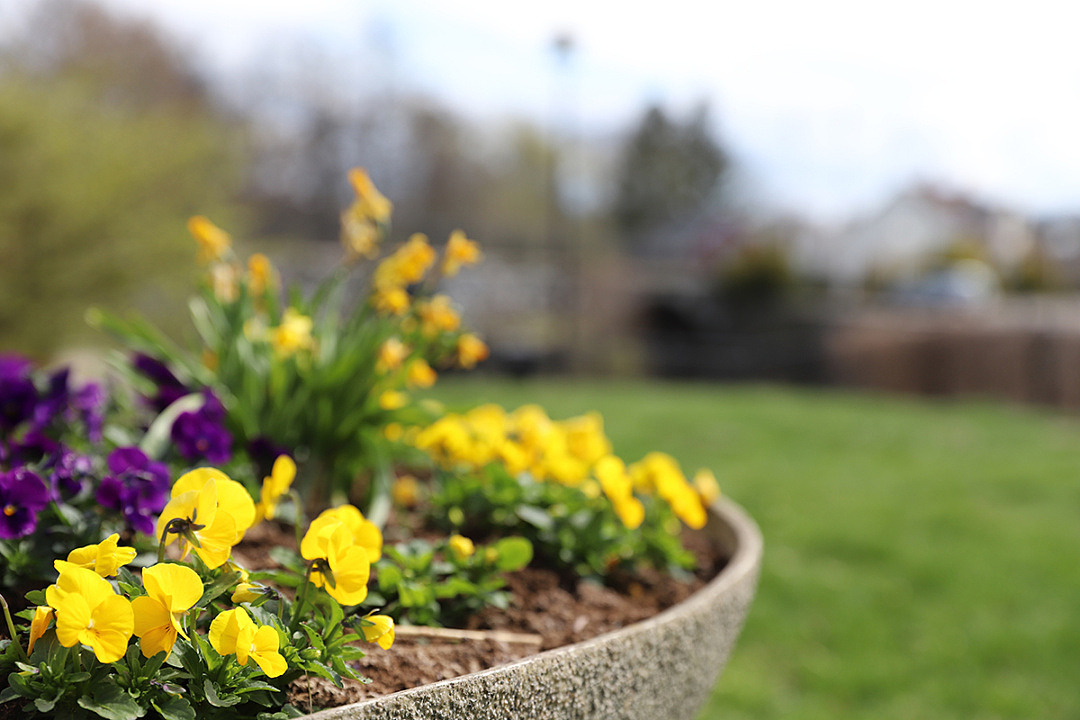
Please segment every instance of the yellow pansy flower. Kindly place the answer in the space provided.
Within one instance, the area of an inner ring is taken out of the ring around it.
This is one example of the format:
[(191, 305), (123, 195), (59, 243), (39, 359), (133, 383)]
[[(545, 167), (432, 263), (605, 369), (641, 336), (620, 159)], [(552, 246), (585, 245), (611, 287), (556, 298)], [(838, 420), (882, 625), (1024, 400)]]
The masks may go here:
[(707, 514), (699, 496), (690, 486), (685, 485), (668, 497), (664, 498), (668, 502), (676, 516), (689, 527), (695, 529), (700, 529), (704, 527), (707, 521)]
[(231, 596), (232, 603), (253, 602), (264, 595), (263, 590), (264, 586), (258, 584), (246, 582), (242, 582), (237, 584)]
[(407, 373), (406, 381), (409, 386), (427, 388), (435, 384), (437, 377), (435, 372), (423, 358), (416, 358), (410, 364)]
[(357, 605), (367, 597), (367, 584), (370, 574), (369, 554), (363, 547), (356, 545), (348, 528), (338, 520), (332, 518), (332, 522), (312, 523), (301, 543), (301, 554), (305, 559), (313, 562), (310, 580), (315, 587), (324, 587), (329, 595), (342, 605)]
[(46, 589), (46, 601), (56, 612), (56, 631), (58, 640), (65, 648), (80, 644), (89, 646), (99, 661), (106, 663), (115, 662), (125, 654), (134, 623), (131, 605), (127, 599), (116, 594), (109, 582), (93, 571), (62, 561), (55, 561), (59, 576), (56, 584)]
[(404, 475), (396, 478), (391, 488), (391, 496), (395, 503), (401, 506), (409, 508), (414, 507), (419, 501), (419, 484), (416, 478), (411, 475)]
[(275, 460), (269, 477), (264, 478), (261, 488), (260, 501), (256, 506), (256, 522), (262, 519), (273, 519), (279, 500), (287, 494), (296, 475), (296, 465), (293, 459), (286, 455), (280, 455)]
[(212, 622), (208, 633), (211, 646), (221, 655), (235, 654), (238, 662), (245, 666), (251, 658), (268, 677), (278, 677), (286, 671), (288, 666), (286, 661), (279, 651), (279, 634), (272, 626), (256, 626), (243, 608), (235, 608), (219, 614)]
[(310, 350), (314, 347), (313, 328), (313, 320), (291, 307), (286, 309), (282, 318), (281, 324), (269, 331), (269, 342), (279, 357), (289, 357), (303, 350)]
[(119, 535), (115, 532), (100, 543), (81, 547), (71, 551), (67, 558), (68, 562), (94, 571), (103, 577), (115, 576), (120, 567), (132, 561), (136, 555), (136, 550), (131, 547), (118, 547)]
[(53, 618), (54, 612), (52, 608), (48, 606), (36, 606), (30, 628), (27, 652), (28, 655), (32, 654), (35, 644), (44, 634)]
[(377, 643), (383, 649), (389, 649), (393, 644), (395, 637), (395, 624), (392, 618), (386, 615), (368, 615), (362, 619), (372, 624), (362, 626), (365, 641)]
[(222, 260), (232, 245), (230, 236), (204, 216), (194, 216), (189, 219), (187, 226), (189, 231), (199, 245), (198, 262), (205, 264)]
[(239, 542), (248, 528), (255, 522), (255, 505), (244, 488), (220, 471), (212, 468), (198, 468), (180, 477), (172, 488), (172, 498), (161, 513), (156, 529), (157, 538), (161, 538), (168, 532), (165, 544), (170, 544), (179, 536), (183, 558), (193, 550), (211, 568), (219, 567), (229, 559), (232, 546)]
[(324, 532), (323, 528), (328, 526), (335, 522), (340, 523), (347, 528), (352, 538), (353, 543), (363, 548), (367, 554), (370, 562), (375, 564), (381, 557), (381, 551), (383, 540), (381, 531), (374, 523), (364, 517), (360, 510), (351, 505), (343, 505), (325, 510), (309, 525), (309, 534), (313, 528), (315, 537)]
[(464, 560), (472, 556), (475, 551), (475, 546), (471, 539), (461, 535), (455, 534), (449, 538), (448, 543), (450, 550), (458, 560)]
[(721, 496), (721, 490), (715, 476), (711, 470), (703, 468), (698, 470), (693, 479), (693, 485), (699, 494), (704, 504), (711, 505)]
[(482, 257), (478, 244), (468, 239), (463, 231), (455, 230), (451, 234), (444, 252), (441, 270), (444, 276), (454, 276), (463, 265), (472, 265), (480, 261)]
[(638, 528), (644, 520), (644, 507), (640, 500), (632, 495), (628, 496), (612, 502), (616, 514), (627, 528), (632, 530)]
[(237, 542), (254, 523), (255, 515), (254, 501), (244, 486), (228, 477), (224, 472), (215, 468), (205, 467), (192, 470), (178, 478), (171, 489), (171, 498), (192, 490), (200, 490), (212, 479), (215, 485), (217, 509), (226, 511), (234, 518), (239, 535)]
[(466, 333), (459, 336), (456, 346), (458, 360), (458, 364), (463, 368), (470, 369), (474, 368), (478, 362), (485, 360), (489, 356), (490, 351), (487, 345), (480, 338), (473, 334)]
[(178, 634), (188, 639), (180, 620), (202, 597), (204, 589), (202, 581), (196, 572), (186, 566), (170, 563), (161, 563), (144, 569), (142, 579), (147, 595), (135, 598), (131, 604), (134, 615), (134, 634), (139, 637), (142, 654), (148, 658), (161, 652), (170, 653)]

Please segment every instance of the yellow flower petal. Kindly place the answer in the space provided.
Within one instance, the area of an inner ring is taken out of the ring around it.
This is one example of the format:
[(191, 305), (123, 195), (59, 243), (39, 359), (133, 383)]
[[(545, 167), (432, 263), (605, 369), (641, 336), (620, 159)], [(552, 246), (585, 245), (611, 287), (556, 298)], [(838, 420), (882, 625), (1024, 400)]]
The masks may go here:
[(176, 641), (177, 631), (173, 624), (173, 617), (164, 603), (156, 598), (145, 596), (141, 596), (132, 600), (131, 605), (134, 618), (133, 632), (140, 640), (140, 646), (143, 656), (149, 658), (161, 652), (169, 653)]
[(47, 630), (49, 624), (53, 617), (54, 612), (52, 608), (47, 606), (37, 606), (31, 621), (27, 653), (28, 655), (32, 654), (36, 641), (42, 637)]
[(272, 627), (264, 625), (258, 628), (253, 635), (250, 648), (250, 656), (269, 678), (277, 677), (283, 674), (287, 669), (287, 664), (283, 656), (278, 652), (279, 638), (277, 631)]
[(363, 619), (374, 624), (362, 626), (365, 641), (370, 642), (376, 642), (382, 649), (389, 649), (393, 644), (395, 637), (395, 625), (393, 619), (386, 615), (369, 615)]
[(202, 596), (204, 591), (203, 583), (198, 574), (189, 567), (173, 563), (160, 563), (142, 570), (143, 583), (148, 595), (160, 601), (171, 614), (185, 612), (195, 605)]
[(237, 648), (237, 642), (242, 629), (254, 627), (254, 623), (243, 608), (235, 608), (221, 613), (215, 617), (210, 626), (208, 636), (212, 647), (221, 655), (234, 654)]

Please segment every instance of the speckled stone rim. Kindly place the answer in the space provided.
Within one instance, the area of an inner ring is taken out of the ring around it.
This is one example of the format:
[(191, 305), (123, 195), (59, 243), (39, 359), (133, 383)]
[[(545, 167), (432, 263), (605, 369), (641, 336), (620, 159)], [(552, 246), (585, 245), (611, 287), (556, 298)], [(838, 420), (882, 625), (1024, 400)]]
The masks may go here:
[(735, 503), (723, 499), (710, 507), (710, 519), (703, 532), (730, 561), (715, 578), (686, 600), (649, 619), (580, 643), (543, 652), (518, 662), (306, 716), (310, 720), (505, 720), (512, 719), (589, 720), (686, 720), (694, 716), (711, 691), (739, 635), (756, 588), (763, 550), (762, 535), (753, 520)]

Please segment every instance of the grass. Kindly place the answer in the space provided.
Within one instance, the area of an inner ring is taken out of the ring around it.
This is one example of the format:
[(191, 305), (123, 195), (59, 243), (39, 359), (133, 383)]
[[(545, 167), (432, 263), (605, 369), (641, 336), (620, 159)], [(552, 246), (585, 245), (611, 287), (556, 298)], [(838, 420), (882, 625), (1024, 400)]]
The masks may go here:
[(767, 546), (760, 586), (741, 640), (699, 720), (753, 718), (937, 718), (987, 718), (1080, 717), (1080, 472), (1080, 421), (1042, 412), (986, 403), (943, 404), (815, 391), (694, 384), (529, 382), (456, 380), (437, 391), (440, 398), (458, 407), (492, 400), (510, 407), (537, 401), (556, 419), (592, 409), (601, 410), (616, 451), (630, 461), (653, 449), (671, 452), (689, 472), (702, 465), (713, 468), (726, 494), (747, 509), (761, 526)]

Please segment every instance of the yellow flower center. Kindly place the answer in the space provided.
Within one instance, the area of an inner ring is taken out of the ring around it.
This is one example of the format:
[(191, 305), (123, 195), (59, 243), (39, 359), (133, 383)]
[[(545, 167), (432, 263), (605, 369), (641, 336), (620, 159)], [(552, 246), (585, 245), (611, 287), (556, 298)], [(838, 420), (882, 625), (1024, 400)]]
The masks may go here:
[(14, 515), (17, 510), (16, 506), (12, 505), (13, 504), (9, 504), (3, 508), (4, 515), (9, 517)]

